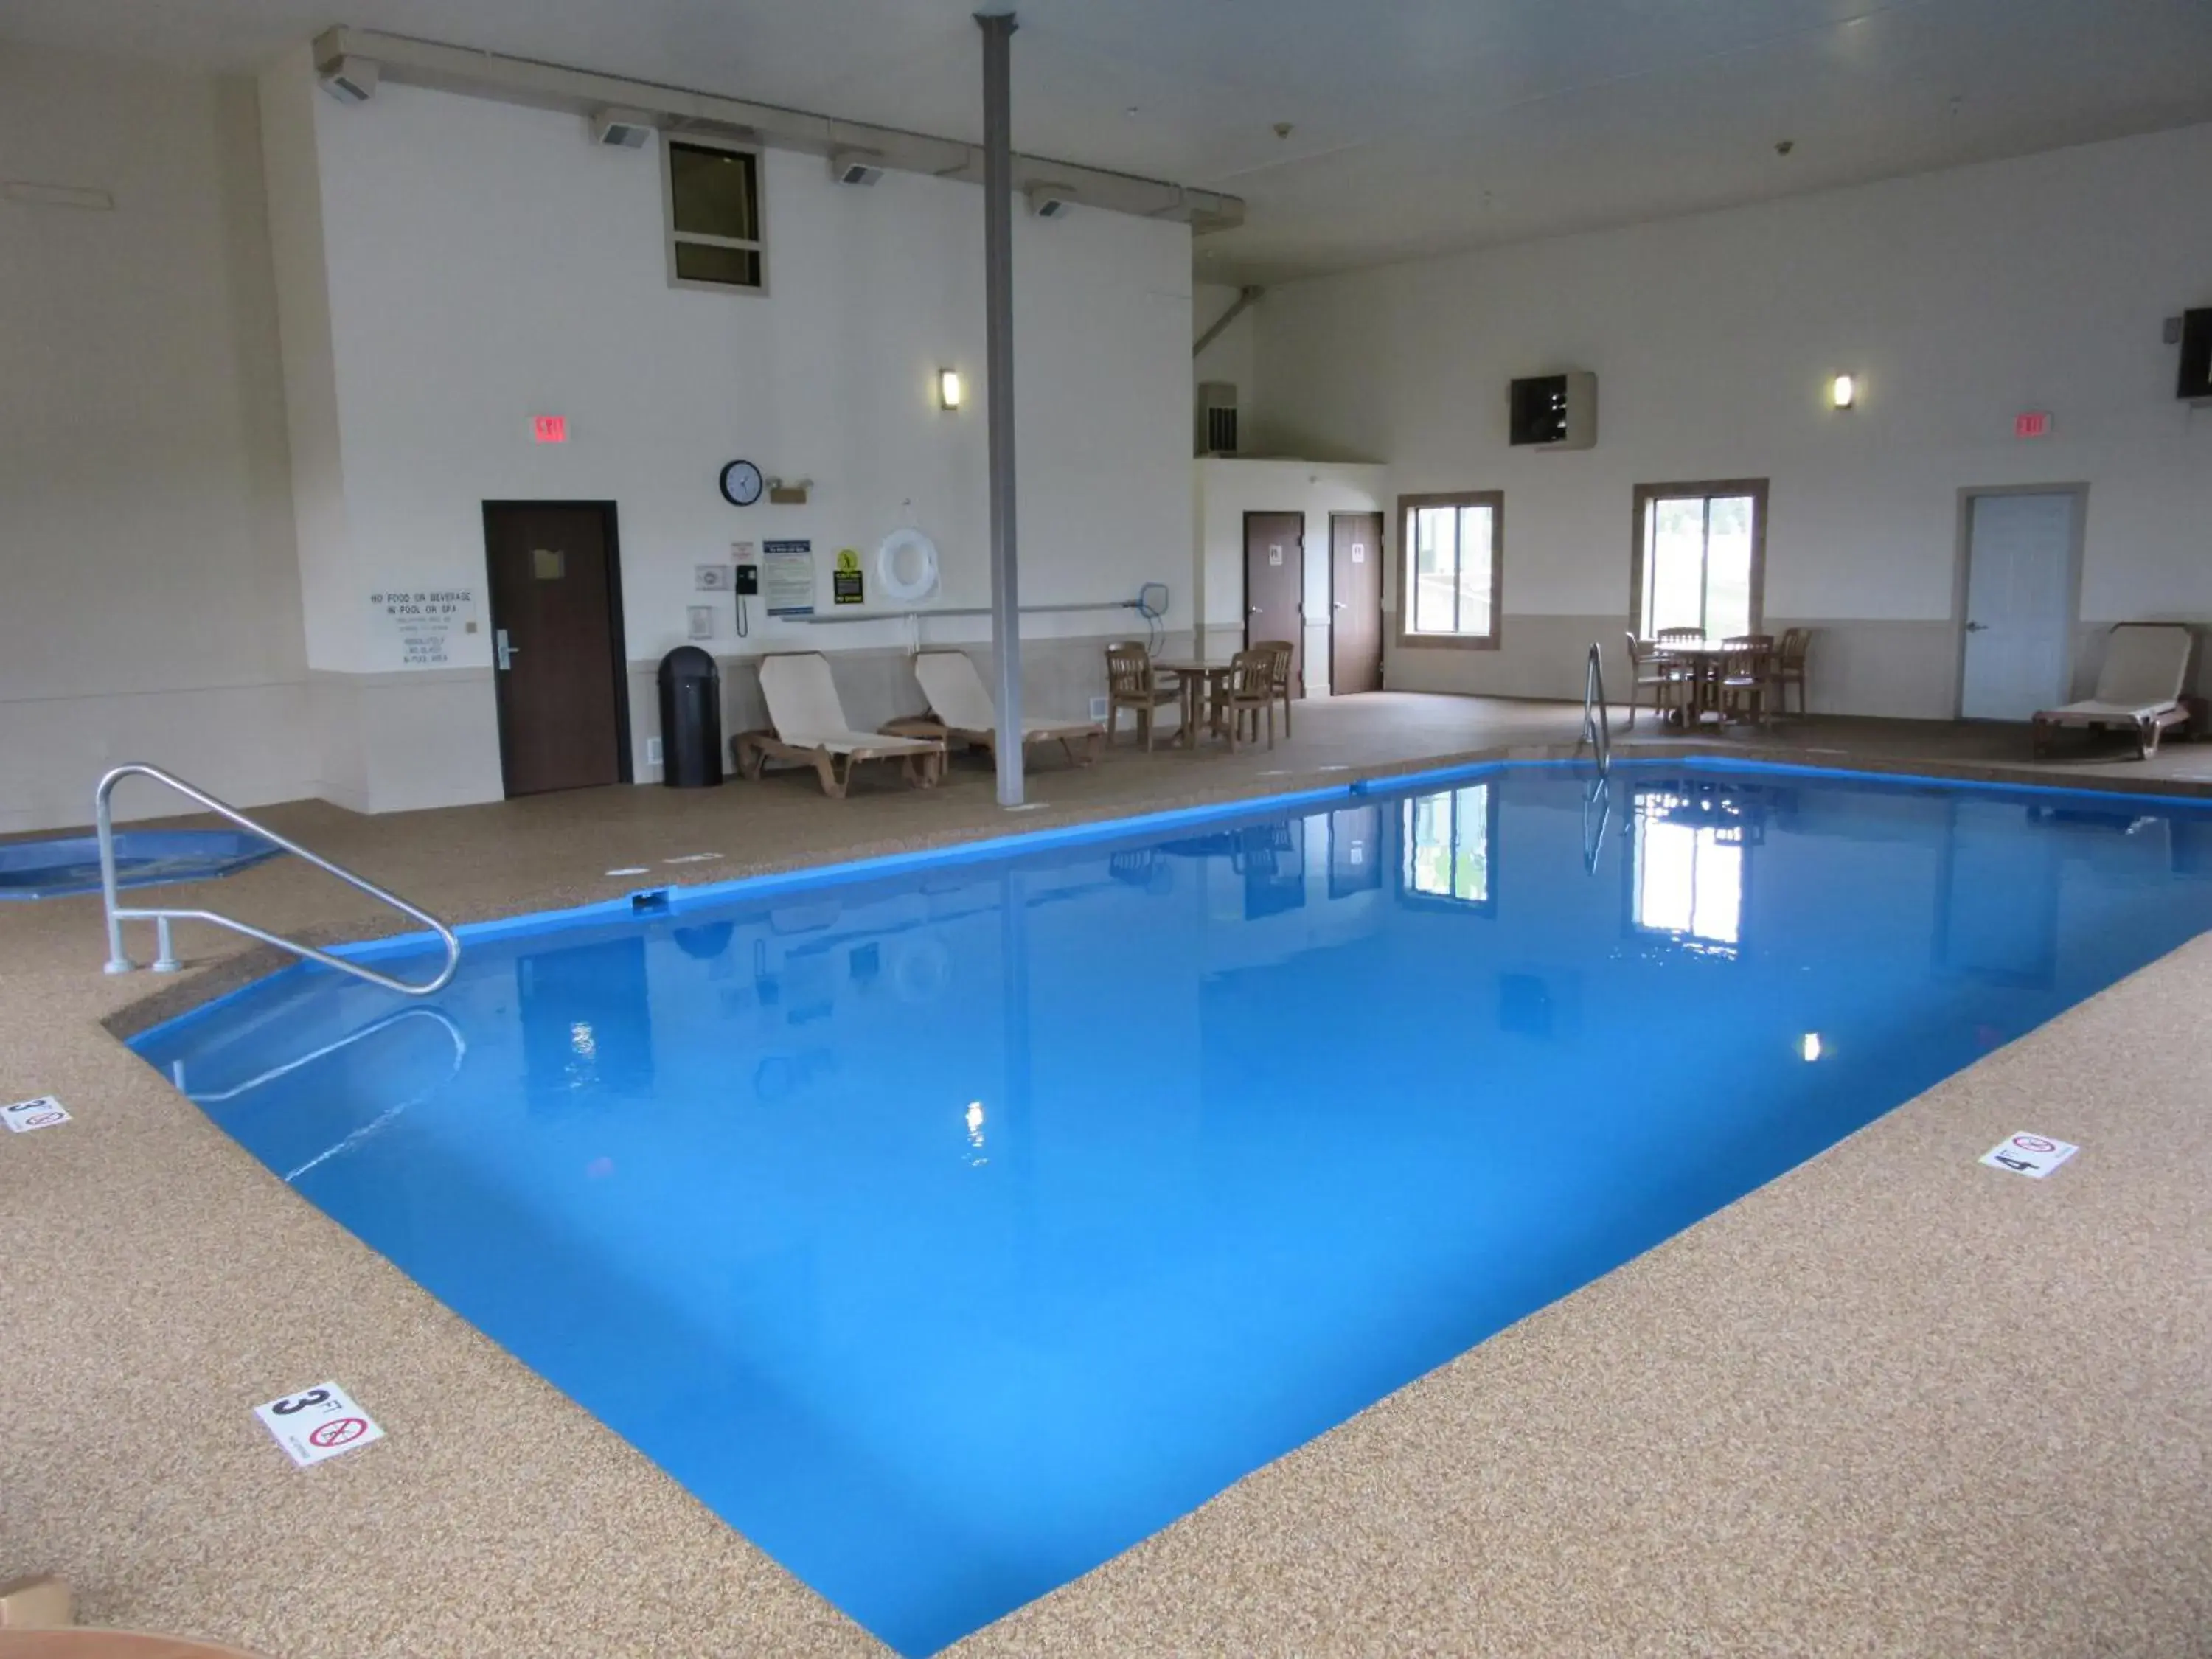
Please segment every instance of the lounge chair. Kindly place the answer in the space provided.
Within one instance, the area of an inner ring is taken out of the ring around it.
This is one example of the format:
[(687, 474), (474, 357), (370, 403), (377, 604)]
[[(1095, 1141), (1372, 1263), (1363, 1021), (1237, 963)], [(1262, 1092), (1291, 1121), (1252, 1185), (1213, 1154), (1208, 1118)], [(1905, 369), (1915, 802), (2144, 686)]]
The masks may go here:
[[(995, 752), (997, 739), (997, 710), (970, 658), (957, 650), (919, 653), (914, 659), (915, 674), (929, 702), (930, 714), (947, 740), (957, 739)], [(1106, 733), (1103, 725), (1094, 721), (1024, 718), (1022, 735), (1024, 748), (1033, 743), (1059, 741), (1072, 763), (1088, 766), (1095, 760)]]
[(842, 709), (826, 658), (817, 653), (769, 655), (760, 664), (760, 680), (772, 730), (744, 732), (731, 740), (741, 775), (757, 781), (770, 759), (813, 766), (826, 795), (845, 797), (854, 766), (866, 760), (897, 758), (910, 786), (933, 787), (941, 778), (945, 747), (939, 739), (854, 731)]
[(2132, 623), (2115, 625), (2111, 630), (2094, 696), (2035, 714), (2033, 719), (2033, 752), (2039, 758), (2048, 754), (2060, 726), (2130, 726), (2136, 737), (2139, 759), (2155, 752), (2164, 728), (2185, 723), (2189, 716), (2181, 702), (2193, 643), (2191, 630), (2183, 624)]

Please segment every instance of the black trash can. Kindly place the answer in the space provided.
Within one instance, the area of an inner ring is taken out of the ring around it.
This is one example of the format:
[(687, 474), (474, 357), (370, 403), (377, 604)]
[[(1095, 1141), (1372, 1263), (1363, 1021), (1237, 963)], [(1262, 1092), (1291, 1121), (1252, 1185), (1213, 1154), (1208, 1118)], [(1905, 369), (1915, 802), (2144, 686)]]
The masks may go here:
[(719, 671), (710, 653), (686, 645), (668, 653), (659, 666), (659, 690), (664, 782), (671, 787), (690, 788), (720, 786), (723, 781)]

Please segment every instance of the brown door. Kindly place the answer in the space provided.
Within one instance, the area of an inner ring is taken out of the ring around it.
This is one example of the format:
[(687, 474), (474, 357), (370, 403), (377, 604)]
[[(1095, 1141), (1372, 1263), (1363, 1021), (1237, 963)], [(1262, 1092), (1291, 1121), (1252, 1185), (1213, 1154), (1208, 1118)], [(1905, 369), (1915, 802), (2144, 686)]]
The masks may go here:
[(1304, 695), (1302, 605), (1304, 580), (1304, 515), (1297, 513), (1249, 513), (1245, 515), (1246, 556), (1246, 646), (1269, 641), (1289, 641), (1292, 647), (1291, 682), (1294, 695)]
[(628, 781), (627, 704), (613, 507), (594, 502), (487, 502), (484, 507), (490, 609), (505, 792), (510, 796)]
[(1382, 514), (1332, 514), (1330, 522), (1331, 543), (1330, 696), (1338, 696), (1378, 690), (1382, 685)]

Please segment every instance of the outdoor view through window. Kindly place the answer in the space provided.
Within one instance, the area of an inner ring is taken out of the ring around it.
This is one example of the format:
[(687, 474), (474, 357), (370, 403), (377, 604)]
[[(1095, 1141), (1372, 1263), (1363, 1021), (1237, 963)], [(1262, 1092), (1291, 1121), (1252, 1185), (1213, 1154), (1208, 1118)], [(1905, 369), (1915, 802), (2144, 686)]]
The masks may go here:
[(1642, 631), (1648, 637), (1665, 629), (1692, 628), (1715, 640), (1752, 632), (1752, 595), (1757, 503), (1750, 495), (1668, 495), (1652, 496), (1644, 507)]

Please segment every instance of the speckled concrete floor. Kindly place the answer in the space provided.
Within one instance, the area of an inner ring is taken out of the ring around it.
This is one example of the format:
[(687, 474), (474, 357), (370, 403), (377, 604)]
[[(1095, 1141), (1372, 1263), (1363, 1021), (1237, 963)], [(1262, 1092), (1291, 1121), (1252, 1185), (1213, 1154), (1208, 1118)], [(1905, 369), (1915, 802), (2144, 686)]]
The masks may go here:
[[(1163, 1534), (962, 1644), (981, 1655), (1846, 1653), (2040, 1655), (2212, 1653), (2212, 1199), (2205, 1132), (2212, 939), (2136, 975), (1651, 1253), (1480, 1346), (1242, 1483)], [(96, 899), (0, 906), (0, 1100), (57, 1092), (78, 1120), (59, 1130), (0, 1138), (0, 1219), (10, 1241), (0, 1313), (0, 1574), (56, 1570), (76, 1582), (87, 1621), (173, 1628), (295, 1659), (415, 1656), (860, 1654), (881, 1650), (596, 1424), (284, 1189), (101, 1028), (138, 1024), (155, 981), (100, 976)], [(984, 767), (967, 763), (945, 790), (825, 801), (796, 779), (696, 793), (626, 789), (368, 820), (313, 803), (271, 810), (287, 831), (459, 920), (625, 891), (624, 865), (691, 880), (1004, 830)], [(1301, 708), (1298, 737), (1270, 754), (1115, 756), (1091, 772), (1041, 771), (1022, 828), (1463, 754), (1571, 743), (1576, 709), (1387, 696)], [(2011, 776), (2018, 732), (1817, 721), (1773, 740), (1807, 758)], [(292, 1471), (249, 1414), (252, 1404), (330, 1377), (349, 1386), (388, 1430), (386, 1443), (307, 1472)], [(257, 921), (330, 936), (372, 931), (374, 914), (301, 866), (279, 861), (205, 890)], [(2179, 745), (2148, 764), (2076, 760), (2041, 772), (2086, 785), (2212, 792), (2212, 748)], [(2030, 1127), (2082, 1143), (2083, 1155), (2047, 1183), (2003, 1177), (1973, 1161), (2005, 1133)], [(224, 936), (190, 934), (197, 970), (162, 1000), (195, 999), (251, 963)]]

